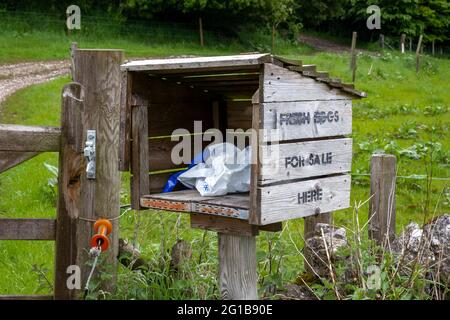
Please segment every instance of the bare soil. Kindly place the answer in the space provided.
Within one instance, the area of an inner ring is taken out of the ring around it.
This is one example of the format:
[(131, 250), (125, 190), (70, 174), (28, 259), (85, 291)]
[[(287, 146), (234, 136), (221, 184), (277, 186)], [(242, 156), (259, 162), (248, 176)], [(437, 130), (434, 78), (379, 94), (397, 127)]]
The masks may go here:
[[(350, 52), (350, 42), (348, 46), (347, 46), (325, 39), (319, 38), (315, 36), (305, 35), (304, 36), (303, 34), (299, 36), (299, 41), (312, 47), (316, 50), (321, 51), (323, 51), (335, 53), (343, 53)], [(357, 49), (357, 53), (364, 50)]]
[(10, 95), (18, 90), (31, 85), (49, 81), (70, 72), (70, 65), (69, 61), (62, 60), (64, 61), (53, 61), (29, 62), (14, 64), (0, 65), (0, 104)]

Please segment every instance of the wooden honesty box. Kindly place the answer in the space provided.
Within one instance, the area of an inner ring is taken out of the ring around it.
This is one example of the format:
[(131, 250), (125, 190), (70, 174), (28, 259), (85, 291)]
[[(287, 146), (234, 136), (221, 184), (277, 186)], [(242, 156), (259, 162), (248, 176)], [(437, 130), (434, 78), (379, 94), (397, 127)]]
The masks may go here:
[[(354, 89), (353, 85), (345, 84), (338, 79), (329, 78), (327, 73), (316, 71), (314, 66), (265, 54), (248, 54), (232, 56), (142, 60), (123, 64), (120, 135), (119, 166), (121, 171), (130, 171), (132, 206), (135, 210), (148, 208), (191, 213), (191, 226), (224, 232), (256, 234), (260, 230), (278, 231), (282, 221), (324, 213), (349, 207), (351, 177), (352, 139), (348, 137), (352, 131), (352, 99), (364, 97), (365, 93)], [(251, 186), (249, 193), (228, 195), (221, 197), (202, 197), (194, 190), (178, 190), (168, 193), (161, 192), (170, 174), (187, 168), (193, 156), (182, 162), (173, 162), (171, 156), (178, 143), (172, 131), (184, 128), (193, 142), (192, 156), (196, 154), (195, 145), (205, 148), (212, 140), (207, 129), (216, 128), (225, 136), (237, 139), (244, 137), (252, 147)]]

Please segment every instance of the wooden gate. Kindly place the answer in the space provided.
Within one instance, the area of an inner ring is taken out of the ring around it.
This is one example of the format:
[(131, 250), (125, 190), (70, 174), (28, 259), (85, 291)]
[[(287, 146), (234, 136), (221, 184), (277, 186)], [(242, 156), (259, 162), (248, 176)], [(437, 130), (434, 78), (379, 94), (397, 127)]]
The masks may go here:
[[(43, 152), (59, 152), (59, 175), (58, 212), (57, 219), (45, 218), (6, 218), (0, 219), (0, 240), (60, 240), (55, 242), (57, 260), (61, 255), (63, 251), (68, 249), (70, 245), (65, 240), (64, 234), (71, 233), (65, 227), (66, 220), (64, 206), (65, 201), (61, 183), (66, 177), (65, 173), (69, 171), (76, 165), (81, 168), (82, 163), (76, 164), (74, 154), (70, 155), (70, 146), (74, 145), (81, 155), (82, 141), (82, 132), (79, 126), (81, 122), (79, 117), (83, 103), (83, 90), (81, 85), (77, 83), (70, 83), (63, 88), (62, 93), (61, 127), (30, 126), (0, 124), (0, 173), (12, 168), (30, 159)], [(0, 299), (51, 299), (55, 298), (55, 293), (66, 287), (66, 280), (55, 271), (54, 295), (8, 295), (0, 296)]]
[[(80, 297), (82, 287), (74, 288), (67, 285), (70, 275), (70, 266), (78, 266), (81, 286), (85, 285), (90, 269), (88, 265), (89, 258), (90, 239), (93, 234), (93, 222), (100, 218), (112, 219), (113, 232), (110, 236), (110, 246), (107, 252), (102, 253), (105, 263), (112, 268), (113, 279), (101, 284), (101, 289), (109, 291), (113, 291), (118, 251), (118, 218), (120, 211), (120, 174), (118, 170), (118, 137), (120, 86), (120, 64), (123, 59), (123, 50), (88, 50), (78, 49), (73, 52), (74, 63), (73, 76), (74, 82), (64, 86), (61, 99), (61, 127), (24, 126), (20, 125), (0, 125), (0, 173), (13, 167), (43, 152), (59, 152), (58, 196), (57, 219), (0, 219), (0, 240), (55, 240), (55, 275), (53, 296), (0, 296), (1, 299), (76, 299)], [(87, 161), (83, 153), (88, 130), (96, 132), (95, 137), (95, 179), (86, 173)]]

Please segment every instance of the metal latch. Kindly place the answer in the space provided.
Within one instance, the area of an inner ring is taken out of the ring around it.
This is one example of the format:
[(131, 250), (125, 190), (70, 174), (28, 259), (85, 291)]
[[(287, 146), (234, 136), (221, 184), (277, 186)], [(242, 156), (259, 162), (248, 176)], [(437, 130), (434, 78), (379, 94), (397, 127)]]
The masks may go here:
[(90, 179), (95, 179), (96, 163), (95, 164), (96, 158), (96, 131), (94, 130), (87, 130), (87, 139), (85, 143), (84, 154), (88, 161), (86, 170), (87, 178)]

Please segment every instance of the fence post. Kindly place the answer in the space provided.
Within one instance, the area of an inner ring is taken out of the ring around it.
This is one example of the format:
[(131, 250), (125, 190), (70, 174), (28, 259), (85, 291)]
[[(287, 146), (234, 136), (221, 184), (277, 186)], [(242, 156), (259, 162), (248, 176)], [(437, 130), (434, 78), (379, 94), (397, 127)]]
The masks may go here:
[(369, 237), (381, 245), (386, 245), (388, 241), (392, 241), (395, 236), (396, 216), (396, 158), (394, 155), (382, 154), (374, 154), (371, 159), (371, 198), (369, 204), (369, 217), (368, 231)]
[(357, 32), (353, 32), (352, 36), (351, 51), (351, 60), (350, 67), (352, 71), (352, 82), (355, 82), (356, 72), (357, 63), (356, 62), (356, 52), (355, 47), (356, 49)]
[(75, 51), (77, 50), (78, 46), (76, 42), (72, 42), (71, 45), (70, 53), (71, 61), (71, 77), (72, 81), (74, 81), (75, 71), (74, 59)]
[(219, 271), (220, 291), (223, 300), (253, 300), (258, 299), (257, 286), (256, 242), (255, 236), (243, 236), (220, 233), (218, 233), (219, 261)]
[(416, 73), (420, 72), (419, 71), (420, 63), (420, 55), (422, 43), (423, 35), (420, 35), (418, 42), (418, 44), (416, 50)]
[(203, 30), (202, 19), (200, 16), (198, 20), (199, 22), (199, 28), (200, 44), (202, 48), (204, 45), (204, 39)]
[[(88, 254), (90, 239), (93, 233), (93, 220), (101, 218), (111, 219), (119, 217), (120, 211), (120, 189), (121, 181), (118, 166), (120, 84), (121, 80), (120, 64), (123, 60), (123, 50), (101, 50), (77, 49), (75, 53), (75, 80), (85, 87), (85, 96), (84, 109), (82, 113), (82, 118), (84, 129), (82, 142), (86, 141), (86, 130), (96, 130), (96, 162), (95, 179), (87, 179), (85, 171), (81, 172), (81, 188), (77, 243), (77, 262), (81, 270), (81, 278), (83, 287), (91, 268), (86, 263), (91, 260)], [(112, 279), (103, 281), (100, 288), (111, 293), (115, 286), (119, 237), (118, 232), (119, 221), (116, 219), (112, 221), (113, 229), (110, 239), (110, 246), (106, 252), (102, 253), (103, 259), (98, 269), (112, 274)]]
[(328, 213), (322, 213), (318, 215), (305, 217), (304, 220), (304, 238), (305, 242), (304, 249), (304, 259), (305, 257), (304, 265), (305, 271), (310, 274), (314, 276), (314, 272), (310, 266), (310, 262), (313, 255), (312, 251), (306, 246), (306, 240), (310, 238), (314, 235), (315, 231), (316, 224), (321, 223), (332, 224), (332, 212)]
[(406, 34), (403, 33), (401, 36), (400, 45), (400, 50), (403, 55), (405, 52), (405, 44)]
[(384, 49), (385, 45), (384, 40), (384, 35), (382, 34), (380, 34), (380, 45), (381, 49)]
[[(68, 270), (69, 266), (77, 264), (77, 251), (79, 250), (77, 246), (77, 219), (80, 203), (80, 175), (84, 170), (82, 151), (82, 136), (83, 128), (81, 115), (83, 107), (83, 101), (84, 91), (81, 85), (76, 83), (71, 83), (64, 86), (62, 92), (61, 115), (61, 137), (59, 157), (58, 192), (57, 219), (55, 249), (55, 267), (54, 298), (58, 300), (62, 299), (67, 300), (76, 299), (80, 292), (76, 287), (76, 270)], [(72, 282), (67, 279), (72, 275), (74, 275)], [(72, 286), (68, 287), (68, 281)]]

